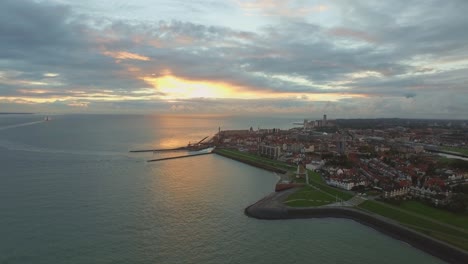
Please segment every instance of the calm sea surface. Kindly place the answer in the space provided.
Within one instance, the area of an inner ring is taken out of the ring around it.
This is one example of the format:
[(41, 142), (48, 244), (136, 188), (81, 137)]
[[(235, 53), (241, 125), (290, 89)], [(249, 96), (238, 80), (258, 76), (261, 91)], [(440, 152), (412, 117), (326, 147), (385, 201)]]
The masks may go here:
[(151, 163), (145, 160), (161, 156), (152, 154), (130, 154), (127, 150), (152, 147), (161, 148), (181, 146), (217, 132), (219, 126), (226, 129), (247, 129), (251, 127), (291, 127), (294, 120), (283, 119), (221, 118), (187, 118), (179, 117), (96, 115), (54, 115), (51, 122), (41, 122), (42, 116), (0, 116), (0, 263), (373, 263), (441, 263), (441, 261), (400, 241), (392, 239), (374, 230), (350, 220), (336, 219), (317, 219), (274, 221), (264, 221), (248, 218), (243, 213), (244, 208), (272, 191), (277, 178), (271, 173), (215, 155)]

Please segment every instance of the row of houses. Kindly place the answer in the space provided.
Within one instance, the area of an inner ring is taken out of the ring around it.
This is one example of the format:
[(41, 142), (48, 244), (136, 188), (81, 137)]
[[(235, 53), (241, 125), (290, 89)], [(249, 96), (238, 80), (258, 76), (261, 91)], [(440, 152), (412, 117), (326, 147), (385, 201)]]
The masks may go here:
[(367, 184), (367, 182), (363, 180), (359, 181), (347, 180), (342, 181), (337, 179), (330, 178), (326, 180), (326, 183), (331, 186), (347, 190), (351, 190), (353, 187), (358, 186), (366, 186)]

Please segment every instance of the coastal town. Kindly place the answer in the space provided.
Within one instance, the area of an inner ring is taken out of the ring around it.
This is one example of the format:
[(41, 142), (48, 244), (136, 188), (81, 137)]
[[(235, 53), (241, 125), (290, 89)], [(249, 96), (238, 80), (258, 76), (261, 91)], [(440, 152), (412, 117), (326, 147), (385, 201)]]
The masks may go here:
[(369, 196), (393, 204), (398, 204), (403, 201), (416, 200), (430, 206), (456, 213), (466, 213), (468, 206), (468, 126), (466, 121), (390, 119), (329, 120), (325, 114), (321, 120), (305, 120), (297, 127), (287, 130), (272, 128), (266, 129), (220, 130), (214, 139), (218, 148), (230, 149), (243, 153), (248, 153), (260, 156), (298, 168), (298, 172), (292, 178), (282, 179), (283, 183), (302, 183), (307, 173), (298, 173), (305, 169), (318, 173), (327, 185), (365, 197)]
[(264, 129), (220, 130), (213, 138), (215, 153), (245, 163), (274, 172), (279, 178), (274, 192), (246, 208), (244, 214), (259, 219), (280, 219), (326, 217), (336, 217), (349, 218), (393, 236), (451, 263), (466, 263), (468, 246), (468, 121), (458, 120), (384, 119), (343, 119), (329, 120), (325, 114), (321, 119), (294, 123), (298, 126), (287, 130), (275, 128)]
[(288, 129), (268, 128), (225, 130), (218, 128), (218, 133), (211, 137), (205, 137), (186, 146), (169, 149), (153, 149), (133, 150), (129, 152), (151, 152), (158, 155), (163, 152), (183, 151), (181, 155), (146, 160), (152, 162), (193, 157), (212, 153), (272, 172), (278, 177), (273, 192), (245, 208), (243, 213), (249, 217), (268, 220), (327, 217), (351, 219), (403, 241), (432, 255), (453, 263), (466, 263), (468, 255), (468, 121), (460, 120), (388, 119), (329, 119), (324, 114), (322, 119), (294, 122), (295, 127)]

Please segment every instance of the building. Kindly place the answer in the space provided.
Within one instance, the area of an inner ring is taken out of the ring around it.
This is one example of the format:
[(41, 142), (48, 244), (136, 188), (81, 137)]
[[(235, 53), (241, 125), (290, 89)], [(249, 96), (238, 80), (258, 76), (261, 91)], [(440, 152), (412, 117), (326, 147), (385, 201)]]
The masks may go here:
[(357, 181), (349, 180), (330, 179), (326, 180), (326, 183), (331, 186), (336, 187), (347, 190), (351, 190), (353, 187), (358, 186), (365, 186), (366, 184), (366, 182), (362, 180)]
[(317, 161), (318, 160), (314, 160), (312, 161), (308, 164), (306, 164), (306, 169), (308, 169), (314, 171), (318, 169), (320, 169), (324, 166), (325, 162), (323, 160)]
[(278, 146), (269, 146), (264, 144), (260, 144), (258, 150), (260, 155), (263, 156), (268, 157), (272, 159), (278, 159), (281, 153), (281, 148)]
[(305, 177), (307, 173), (306, 168), (303, 162), (301, 160), (298, 164), (297, 168), (296, 177), (299, 178), (303, 178)]
[(403, 188), (390, 189), (384, 190), (384, 198), (391, 198), (399, 196), (404, 196), (410, 192), (410, 189), (406, 187), (401, 187)]
[(337, 151), (339, 154), (344, 155), (346, 154), (346, 141), (342, 138), (340, 138), (336, 143)]
[(311, 145), (307, 147), (304, 147), (302, 150), (303, 153), (313, 153), (315, 149), (314, 146), (315, 145)]

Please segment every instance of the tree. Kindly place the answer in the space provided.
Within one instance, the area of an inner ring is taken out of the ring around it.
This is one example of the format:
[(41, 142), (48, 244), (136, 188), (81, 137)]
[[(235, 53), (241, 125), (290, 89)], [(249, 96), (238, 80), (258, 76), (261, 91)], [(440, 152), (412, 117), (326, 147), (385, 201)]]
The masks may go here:
[(467, 211), (468, 203), (468, 195), (458, 193), (453, 195), (451, 200), (449, 204), (448, 205), (448, 210), (449, 210), (456, 213), (463, 213)]
[(427, 174), (425, 175), (433, 175), (435, 174), (436, 166), (432, 163), (430, 163), (427, 168), (425, 173)]

